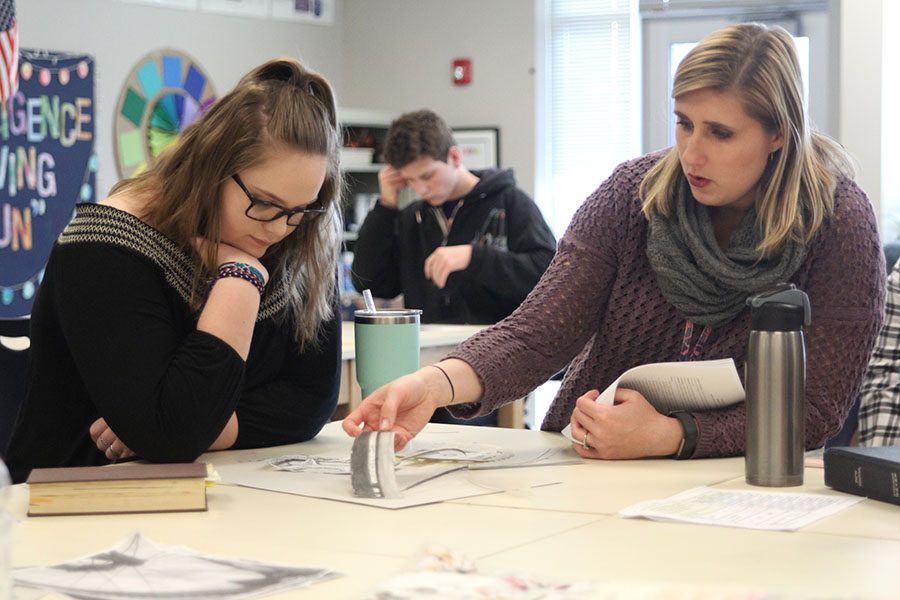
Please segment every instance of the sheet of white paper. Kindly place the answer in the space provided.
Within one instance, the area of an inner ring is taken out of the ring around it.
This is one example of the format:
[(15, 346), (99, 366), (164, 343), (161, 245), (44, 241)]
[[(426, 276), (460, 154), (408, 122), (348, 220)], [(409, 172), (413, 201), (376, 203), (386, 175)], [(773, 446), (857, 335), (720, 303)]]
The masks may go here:
[(331, 570), (314, 567), (303, 567), (200, 553), (185, 547), (158, 545), (137, 532), (106, 551), (52, 566), (19, 568), (12, 571), (15, 584), (71, 595), (75, 597), (108, 600), (162, 598), (202, 600), (243, 600), (303, 587), (339, 575)]
[[(731, 405), (744, 401), (744, 389), (732, 358), (718, 360), (653, 363), (630, 368), (603, 391), (597, 399), (597, 403), (612, 404), (617, 387), (637, 390), (661, 413), (666, 414), (675, 410), (694, 411), (706, 411)], [(571, 426), (567, 425), (561, 433), (576, 443), (581, 443), (571, 437)]]
[[(511, 488), (520, 489), (522, 476), (514, 477), (515, 481), (506, 481), (507, 477), (500, 474), (493, 474), (487, 479), (482, 475), (475, 481), (471, 480), (467, 470), (458, 464), (441, 462), (410, 465), (397, 471), (397, 482), (404, 494), (400, 499), (362, 498), (353, 495), (349, 476), (309, 472), (295, 473), (274, 470), (263, 460), (216, 466), (223, 482), (248, 487), (394, 509), (404, 508), (459, 498), (495, 493)], [(527, 475), (530, 487), (559, 483), (557, 478), (537, 472)]]
[(864, 499), (860, 497), (847, 497), (802, 493), (737, 490), (724, 490), (706, 487), (696, 487), (666, 499), (640, 502), (621, 510), (619, 514), (624, 517), (641, 517), (657, 520), (766, 530), (793, 531), (825, 517), (836, 513)]

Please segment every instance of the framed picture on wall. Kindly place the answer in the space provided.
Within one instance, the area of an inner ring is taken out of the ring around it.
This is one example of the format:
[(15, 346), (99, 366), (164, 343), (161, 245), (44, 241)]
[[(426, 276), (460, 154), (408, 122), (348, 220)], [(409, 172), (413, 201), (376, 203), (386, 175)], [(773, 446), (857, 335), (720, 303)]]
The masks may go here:
[(499, 136), (499, 127), (483, 127), (481, 128), (453, 128), (452, 130), (457, 146), (461, 149), (463, 164), (469, 169), (475, 169), (496, 168), (500, 166)]
[(125, 3), (142, 4), (189, 10), (196, 10), (198, 4), (198, 0), (120, 0)]
[(185, 10), (197, 10), (197, 0), (121, 0), (127, 4), (151, 4), (155, 6), (164, 6), (168, 8), (181, 8)]
[(270, 16), (274, 19), (312, 23), (329, 24), (333, 23), (334, 17), (334, 0), (271, 0)]
[(209, 12), (223, 14), (239, 16), (246, 16), (262, 18), (267, 18), (269, 11), (269, 0), (201, 0), (200, 5), (201, 10)]

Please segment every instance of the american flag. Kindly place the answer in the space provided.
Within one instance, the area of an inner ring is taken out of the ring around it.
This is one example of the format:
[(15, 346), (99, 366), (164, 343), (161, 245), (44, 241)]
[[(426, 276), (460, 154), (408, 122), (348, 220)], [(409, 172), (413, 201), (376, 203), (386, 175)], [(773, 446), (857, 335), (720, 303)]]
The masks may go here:
[(0, 101), (4, 101), (14, 94), (18, 86), (18, 64), (19, 58), (17, 30), (15, 15), (15, 0), (0, 0)]

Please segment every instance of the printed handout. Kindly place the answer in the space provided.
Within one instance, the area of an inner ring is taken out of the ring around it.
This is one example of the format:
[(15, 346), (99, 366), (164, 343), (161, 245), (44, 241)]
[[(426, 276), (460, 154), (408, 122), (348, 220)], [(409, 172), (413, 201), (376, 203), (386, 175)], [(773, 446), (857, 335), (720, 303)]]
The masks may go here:
[[(733, 359), (653, 363), (630, 368), (604, 390), (597, 399), (598, 403), (613, 404), (616, 390), (620, 387), (638, 391), (663, 415), (677, 410), (699, 412), (726, 407), (743, 401), (745, 396), (743, 387)], [(576, 443), (582, 442), (572, 438), (570, 424), (561, 431), (566, 437)]]
[(656, 520), (767, 530), (792, 531), (860, 502), (863, 498), (817, 494), (742, 490), (725, 490), (706, 487), (697, 487), (665, 499), (640, 502), (622, 510), (619, 514), (625, 517), (643, 517)]

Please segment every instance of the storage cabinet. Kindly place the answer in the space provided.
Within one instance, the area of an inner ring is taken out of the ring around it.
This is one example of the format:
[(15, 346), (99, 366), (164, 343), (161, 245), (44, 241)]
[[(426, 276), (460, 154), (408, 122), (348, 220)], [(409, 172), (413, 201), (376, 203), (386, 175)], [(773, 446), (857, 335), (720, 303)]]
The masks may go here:
[(343, 138), (341, 153), (341, 168), (345, 177), (343, 217), (344, 224), (342, 257), (343, 271), (341, 300), (345, 319), (352, 319), (352, 310), (365, 306), (361, 297), (354, 289), (349, 277), (357, 231), (379, 195), (378, 172), (384, 167), (383, 160), (384, 139), (394, 115), (384, 112), (362, 109), (338, 108), (338, 118)]
[(347, 108), (340, 108), (337, 113), (342, 132), (341, 167), (345, 177), (344, 237), (345, 249), (352, 252), (354, 240), (358, 229), (378, 194), (378, 172), (383, 166), (383, 146), (385, 137), (393, 116), (388, 113), (370, 110)]

